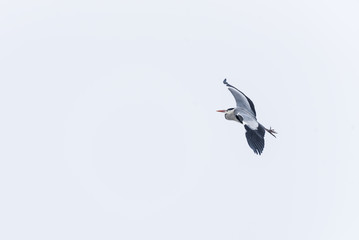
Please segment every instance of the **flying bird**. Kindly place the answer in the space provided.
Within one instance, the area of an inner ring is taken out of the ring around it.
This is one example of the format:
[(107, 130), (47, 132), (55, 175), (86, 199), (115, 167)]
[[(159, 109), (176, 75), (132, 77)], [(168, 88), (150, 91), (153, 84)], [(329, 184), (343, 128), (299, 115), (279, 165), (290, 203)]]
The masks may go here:
[(257, 154), (261, 155), (263, 151), (265, 143), (264, 141), (265, 131), (266, 131), (275, 137), (277, 136), (273, 135), (278, 133), (272, 128), (268, 129), (258, 122), (256, 118), (256, 112), (255, 107), (252, 101), (242, 92), (233, 86), (228, 83), (226, 79), (222, 82), (226, 85), (234, 97), (236, 102), (236, 108), (229, 108), (226, 110), (217, 110), (217, 112), (225, 113), (225, 118), (228, 120), (232, 120), (244, 124), (246, 131), (246, 136), (248, 144), (253, 151)]

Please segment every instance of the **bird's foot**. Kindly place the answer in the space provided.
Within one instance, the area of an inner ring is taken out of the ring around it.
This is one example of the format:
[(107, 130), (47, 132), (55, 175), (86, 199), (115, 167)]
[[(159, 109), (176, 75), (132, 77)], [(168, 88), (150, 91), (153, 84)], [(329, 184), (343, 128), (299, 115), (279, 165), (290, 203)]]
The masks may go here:
[(277, 134), (277, 132), (273, 129), (270, 127), (269, 131), (268, 129), (266, 129), (268, 133), (270, 133), (272, 136), (277, 137), (273, 134)]

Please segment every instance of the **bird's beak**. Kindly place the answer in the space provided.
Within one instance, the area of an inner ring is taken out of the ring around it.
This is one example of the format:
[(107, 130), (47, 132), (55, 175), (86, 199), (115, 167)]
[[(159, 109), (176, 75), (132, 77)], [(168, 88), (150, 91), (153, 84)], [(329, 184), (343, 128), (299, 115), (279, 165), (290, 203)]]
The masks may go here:
[(217, 110), (217, 112), (223, 112), (223, 113), (227, 111), (225, 110)]

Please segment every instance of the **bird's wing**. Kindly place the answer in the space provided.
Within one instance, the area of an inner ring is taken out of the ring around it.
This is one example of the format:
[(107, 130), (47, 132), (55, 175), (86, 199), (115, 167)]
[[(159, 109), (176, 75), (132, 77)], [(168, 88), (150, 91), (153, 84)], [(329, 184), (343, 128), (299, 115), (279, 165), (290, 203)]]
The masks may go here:
[(253, 115), (254, 119), (256, 117), (256, 113), (254, 105), (252, 101), (242, 92), (233, 86), (228, 83), (226, 79), (223, 82), (228, 88), (230, 92), (231, 92), (235, 99), (236, 100), (237, 108), (243, 109), (244, 110), (250, 114)]
[(243, 122), (243, 124), (246, 124), (253, 129), (257, 129), (259, 122), (258, 124), (257, 120), (255, 116), (253, 116), (252, 112), (248, 112), (247, 109), (243, 108), (241, 108), (237, 107), (234, 111), (234, 115), (235, 113), (237, 117), (239, 117)]
[(262, 152), (264, 148), (265, 143), (264, 140), (265, 130), (263, 126), (259, 124), (257, 129), (255, 130), (251, 129), (249, 126), (245, 125), (244, 126), (246, 130), (246, 136), (248, 144), (254, 152), (255, 153), (261, 155)]

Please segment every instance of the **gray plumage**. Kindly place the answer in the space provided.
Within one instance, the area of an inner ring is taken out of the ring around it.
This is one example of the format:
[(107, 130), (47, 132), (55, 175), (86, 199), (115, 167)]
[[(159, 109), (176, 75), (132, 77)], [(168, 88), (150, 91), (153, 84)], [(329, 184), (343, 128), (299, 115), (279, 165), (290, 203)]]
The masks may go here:
[(243, 124), (246, 130), (246, 136), (248, 144), (253, 151), (257, 154), (261, 155), (263, 151), (265, 144), (264, 138), (265, 134), (265, 130), (275, 137), (276, 132), (272, 129), (267, 129), (257, 121), (255, 107), (251, 99), (250, 99), (242, 92), (233, 86), (228, 83), (226, 79), (223, 82), (228, 88), (234, 97), (236, 102), (236, 108), (230, 108), (226, 110), (217, 110), (220, 112), (225, 112), (225, 119), (230, 120), (236, 121)]

